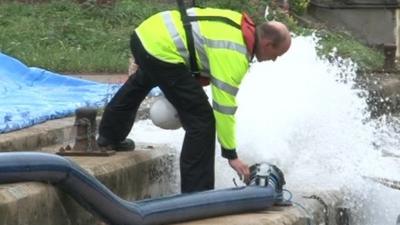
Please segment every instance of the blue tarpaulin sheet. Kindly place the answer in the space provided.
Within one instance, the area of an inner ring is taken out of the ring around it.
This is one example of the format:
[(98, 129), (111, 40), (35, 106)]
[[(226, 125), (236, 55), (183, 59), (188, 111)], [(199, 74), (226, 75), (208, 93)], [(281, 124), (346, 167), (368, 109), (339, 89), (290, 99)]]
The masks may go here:
[(102, 107), (109, 101), (120, 85), (100, 83), (80, 79), (51, 72), (43, 69), (32, 67), (28, 67), (19, 61), (0, 52), (0, 133), (9, 132), (31, 126), (49, 120), (69, 116), (73, 114), (77, 108), (85, 106)]

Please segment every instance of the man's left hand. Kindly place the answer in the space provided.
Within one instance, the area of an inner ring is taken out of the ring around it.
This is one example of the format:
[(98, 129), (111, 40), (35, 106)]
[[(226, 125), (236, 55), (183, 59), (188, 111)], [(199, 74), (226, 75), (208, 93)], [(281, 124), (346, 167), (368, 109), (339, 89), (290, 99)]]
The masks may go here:
[(229, 163), (232, 168), (237, 172), (239, 176), (243, 181), (244, 183), (248, 184), (250, 180), (250, 171), (248, 165), (244, 163), (238, 158), (230, 160), (229, 159)]

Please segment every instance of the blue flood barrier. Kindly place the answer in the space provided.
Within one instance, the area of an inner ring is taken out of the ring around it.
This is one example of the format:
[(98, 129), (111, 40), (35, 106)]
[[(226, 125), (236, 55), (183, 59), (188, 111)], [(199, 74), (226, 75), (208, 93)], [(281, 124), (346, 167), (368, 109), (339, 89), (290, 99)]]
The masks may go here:
[(53, 119), (60, 118), (72, 115), (77, 108), (85, 106), (102, 107), (111, 99), (120, 86), (119, 84), (107, 84), (75, 78), (51, 72), (43, 69), (32, 67), (28, 67), (18, 60), (0, 52), (0, 133), (4, 133), (24, 128)]

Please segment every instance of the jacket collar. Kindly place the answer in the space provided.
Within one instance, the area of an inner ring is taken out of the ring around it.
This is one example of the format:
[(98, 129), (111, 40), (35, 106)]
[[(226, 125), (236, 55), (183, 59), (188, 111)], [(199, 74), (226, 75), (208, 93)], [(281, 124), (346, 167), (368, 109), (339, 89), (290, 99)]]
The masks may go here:
[(246, 45), (250, 60), (252, 60), (254, 56), (256, 37), (256, 26), (255, 24), (248, 14), (244, 13), (243, 14), (241, 24), (241, 28)]

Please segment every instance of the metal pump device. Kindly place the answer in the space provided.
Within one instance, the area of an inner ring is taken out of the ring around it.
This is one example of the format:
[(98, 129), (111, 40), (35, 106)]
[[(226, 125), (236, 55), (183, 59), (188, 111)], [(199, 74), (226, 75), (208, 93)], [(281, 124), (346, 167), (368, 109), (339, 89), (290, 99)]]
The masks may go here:
[(284, 206), (291, 205), (291, 203), (283, 198), (283, 187), (286, 183), (285, 181), (283, 172), (275, 165), (264, 162), (262, 163), (258, 163), (250, 166), (250, 179), (249, 186), (256, 186), (267, 187), (269, 186), (275, 189), (276, 195), (275, 199), (276, 199), (274, 204), (277, 205)]
[(250, 167), (250, 181), (249, 185), (266, 186), (270, 185), (274, 185), (275, 187), (281, 191), (282, 191), (283, 187), (285, 183), (284, 176), (282, 172), (279, 168), (274, 165), (267, 163), (263, 162), (265, 163), (258, 163), (251, 166)]

